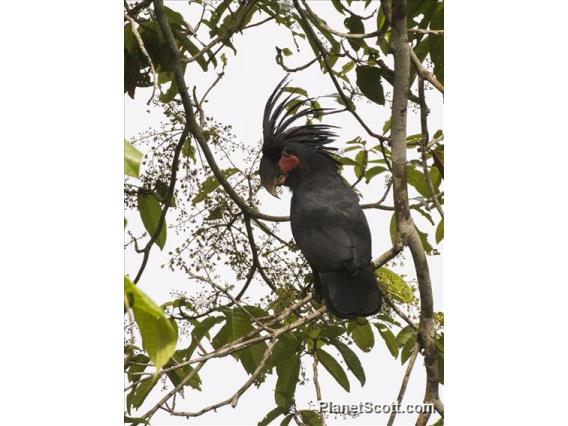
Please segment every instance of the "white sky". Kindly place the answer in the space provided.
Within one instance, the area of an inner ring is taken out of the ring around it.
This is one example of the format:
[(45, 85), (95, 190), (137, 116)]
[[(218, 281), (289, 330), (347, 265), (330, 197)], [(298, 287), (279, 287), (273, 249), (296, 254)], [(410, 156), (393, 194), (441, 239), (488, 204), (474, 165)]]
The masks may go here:
[[(236, 56), (229, 49), (225, 51), (229, 61), (225, 76), (210, 94), (205, 108), (208, 115), (225, 124), (231, 124), (237, 139), (243, 143), (256, 143), (261, 137), (261, 120), (263, 108), (268, 96), (285, 73), (275, 62), (275, 46), (291, 48), (295, 55), (284, 59), (289, 67), (298, 66), (312, 59), (309, 47), (296, 52), (289, 32), (272, 22), (235, 36), (233, 42), (238, 52)], [(405, 368), (390, 355), (380, 336), (375, 331), (375, 346), (370, 353), (363, 353), (355, 347), (366, 372), (367, 381), (363, 389), (351, 373), (347, 372), (351, 385), (351, 393), (346, 393), (324, 369), (319, 368), (323, 399), (341, 404), (369, 401), (376, 403), (392, 403), (396, 398)], [(178, 399), (177, 409), (193, 411), (227, 398), (246, 381), (247, 376), (241, 365), (231, 358), (210, 361), (200, 372), (203, 383), (202, 392), (189, 391), (185, 400)], [(251, 388), (242, 396), (236, 409), (225, 407), (192, 420), (193, 424), (255, 424), (270, 410), (275, 407), (273, 391), (277, 379), (274, 373), (259, 389)], [(183, 274), (170, 272), (159, 267), (168, 261), (167, 252), (183, 240), (169, 231), (167, 245), (162, 252), (154, 248), (139, 286), (159, 304), (170, 299), (171, 289), (188, 290), (192, 284)], [(147, 113), (150, 90), (138, 88), (135, 101), (125, 95), (125, 137), (130, 138), (150, 127), (157, 127), (163, 118), (157, 110)], [(306, 70), (292, 75), (292, 85), (305, 88), (312, 97), (335, 93), (332, 81), (322, 73), (316, 64)], [(374, 256), (379, 255), (390, 247), (389, 224), (391, 212), (366, 209), (366, 213), (372, 233)], [(330, 122), (340, 127), (335, 146), (344, 147), (344, 142), (358, 135), (374, 144), (350, 114), (342, 113), (329, 118)], [(383, 124), (391, 115), (388, 103), (383, 109), (363, 100), (357, 104), (357, 111), (373, 129), (381, 129)], [(422, 359), (418, 358), (405, 396), (404, 403), (420, 403), (423, 397), (425, 376)], [(435, 311), (442, 310), (441, 256), (430, 256), (429, 263), (433, 286)], [(442, 127), (442, 97), (436, 90), (427, 91), (430, 110), (429, 127), (431, 134)], [(288, 191), (278, 201), (264, 191), (261, 197), (262, 212), (288, 215), (290, 198)], [(206, 74), (195, 63), (185, 72), (188, 86), (196, 85), (203, 92), (217, 76), (210, 70)], [(335, 29), (344, 30), (343, 20), (330, 3), (312, 2), (313, 9)], [(310, 365), (305, 371), (310, 381), (296, 390), (297, 407), (306, 408), (309, 401), (315, 401)], [(329, 424), (386, 424), (387, 414), (365, 414), (354, 420), (328, 419)], [(358, 186), (364, 196), (363, 202), (376, 201), (383, 191), (383, 176), (374, 179), (369, 186)], [(140, 265), (140, 255), (128, 250), (125, 262), (126, 272), (133, 275)], [(187, 419), (171, 417), (161, 410), (154, 417), (155, 424), (187, 424)], [(186, 3), (169, 1), (166, 5), (184, 14), (188, 22), (194, 23), (195, 19)], [(408, 134), (420, 133), (419, 117), (414, 109), (410, 109), (408, 119)], [(135, 212), (127, 215), (129, 229), (135, 233), (144, 230)], [(411, 258), (407, 253), (404, 267), (396, 267), (397, 272), (406, 273), (408, 278), (414, 278)], [(414, 424), (417, 415), (398, 414), (396, 424)], [(159, 392), (154, 391), (141, 408), (141, 413), (157, 400)], [(263, 294), (267, 289), (251, 287), (247, 294), (254, 296)], [(418, 217), (419, 226), (433, 232), (422, 218)], [(384, 82), (385, 92), (391, 92), (389, 84)], [(282, 229), (289, 233), (289, 224), (283, 224)], [(330, 100), (329, 106), (338, 106)], [(390, 56), (385, 62), (391, 63)]]

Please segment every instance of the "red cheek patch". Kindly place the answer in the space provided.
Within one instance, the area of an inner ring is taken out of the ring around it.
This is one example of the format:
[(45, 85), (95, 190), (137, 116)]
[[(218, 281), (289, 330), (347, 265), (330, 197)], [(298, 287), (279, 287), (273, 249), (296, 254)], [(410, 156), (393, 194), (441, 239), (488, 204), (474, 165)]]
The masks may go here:
[(280, 171), (283, 173), (287, 173), (295, 168), (300, 162), (300, 160), (294, 155), (283, 153), (278, 163), (279, 165)]

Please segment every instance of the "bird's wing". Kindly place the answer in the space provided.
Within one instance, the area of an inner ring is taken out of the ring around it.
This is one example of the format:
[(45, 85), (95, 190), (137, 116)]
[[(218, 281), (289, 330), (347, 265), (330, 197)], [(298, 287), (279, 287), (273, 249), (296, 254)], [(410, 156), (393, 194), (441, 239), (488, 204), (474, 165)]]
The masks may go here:
[(367, 222), (355, 196), (353, 197), (344, 197), (334, 203), (329, 203), (325, 206), (319, 205), (314, 205), (303, 208), (292, 219), (292, 231), (296, 242), (312, 266), (320, 272), (343, 271), (361, 267), (369, 262), (371, 258), (371, 238)]

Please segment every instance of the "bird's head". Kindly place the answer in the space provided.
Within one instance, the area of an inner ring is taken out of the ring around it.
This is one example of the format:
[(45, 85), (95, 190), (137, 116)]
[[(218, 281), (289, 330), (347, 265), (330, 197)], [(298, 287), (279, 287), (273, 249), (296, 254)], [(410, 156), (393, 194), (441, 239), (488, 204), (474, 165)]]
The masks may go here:
[[(286, 77), (278, 85), (267, 101), (264, 112), (263, 125), (263, 155), (261, 159), (259, 172), (262, 184), (272, 196), (278, 197), (277, 187), (281, 185), (289, 185), (289, 176), (299, 169), (300, 165), (307, 162), (314, 154), (323, 154), (327, 157), (332, 149), (324, 146), (332, 142), (335, 134), (329, 130), (334, 126), (319, 124), (309, 124), (290, 127), (299, 118), (318, 115), (323, 109), (312, 108), (311, 99), (301, 99), (292, 93), (287, 96), (280, 102), (279, 101), (287, 86)], [(295, 107), (291, 109), (286, 108), (292, 101)]]

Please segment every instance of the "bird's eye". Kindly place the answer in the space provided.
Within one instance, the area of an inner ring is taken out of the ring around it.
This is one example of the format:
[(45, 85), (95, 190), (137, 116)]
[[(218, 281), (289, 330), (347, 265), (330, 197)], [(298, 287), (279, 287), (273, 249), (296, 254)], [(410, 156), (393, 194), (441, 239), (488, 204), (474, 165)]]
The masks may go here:
[(289, 155), (294, 154), (294, 153), (293, 149), (292, 149), (288, 147), (287, 147), (283, 149), (283, 153)]

